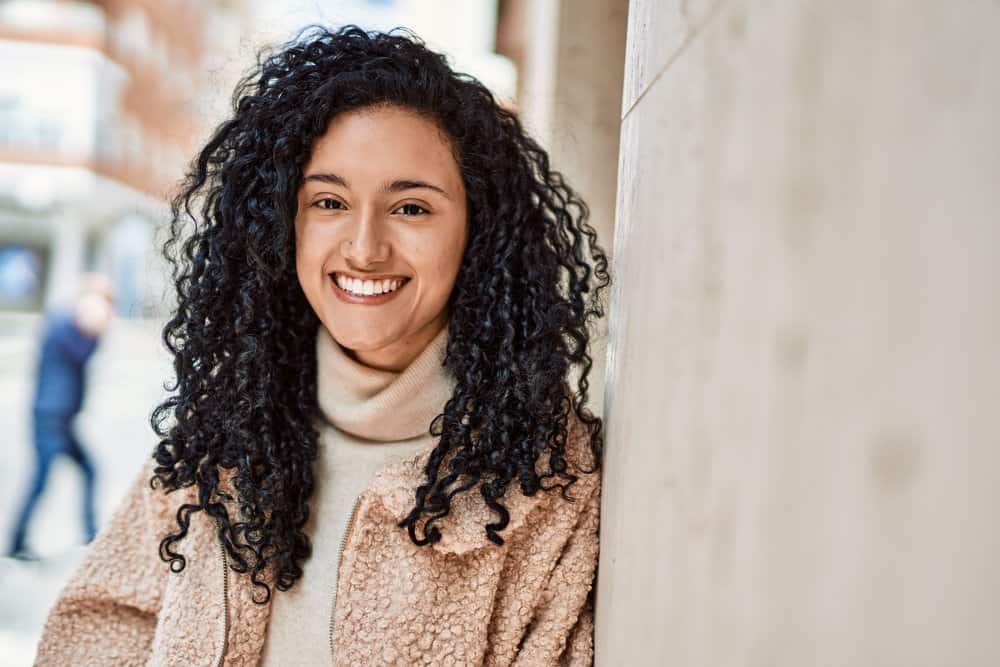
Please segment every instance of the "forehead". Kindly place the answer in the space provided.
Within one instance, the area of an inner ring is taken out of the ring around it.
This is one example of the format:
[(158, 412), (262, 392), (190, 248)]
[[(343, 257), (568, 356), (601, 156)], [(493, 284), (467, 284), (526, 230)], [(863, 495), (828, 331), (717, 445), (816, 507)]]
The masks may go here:
[(343, 175), (350, 182), (368, 177), (384, 178), (388, 176), (436, 176), (453, 186), (460, 185), (461, 181), (451, 142), (435, 121), (408, 110), (397, 107), (379, 107), (342, 112), (332, 119), (323, 135), (314, 142), (305, 173), (329, 171)]

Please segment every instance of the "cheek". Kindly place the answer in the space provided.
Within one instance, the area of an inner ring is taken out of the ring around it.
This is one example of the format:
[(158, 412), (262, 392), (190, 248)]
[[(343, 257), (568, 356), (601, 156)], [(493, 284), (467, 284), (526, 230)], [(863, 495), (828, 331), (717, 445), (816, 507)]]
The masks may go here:
[(297, 223), (295, 230), (295, 260), (296, 270), (300, 283), (304, 290), (310, 289), (311, 284), (316, 282), (317, 276), (322, 275), (322, 255), (319, 251), (319, 244), (310, 239), (309, 226)]
[(447, 298), (454, 286), (454, 282), (462, 262), (465, 249), (465, 237), (459, 233), (454, 233), (437, 239), (433, 246), (427, 249), (428, 267), (434, 290), (440, 298)]

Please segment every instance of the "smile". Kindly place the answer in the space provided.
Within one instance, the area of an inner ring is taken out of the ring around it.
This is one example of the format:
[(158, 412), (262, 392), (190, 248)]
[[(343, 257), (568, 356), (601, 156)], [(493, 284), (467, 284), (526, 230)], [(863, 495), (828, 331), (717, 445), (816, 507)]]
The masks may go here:
[(394, 298), (400, 290), (404, 286), (411, 280), (407, 277), (393, 278), (387, 278), (375, 280), (369, 279), (363, 280), (336, 272), (329, 275), (335, 294), (342, 300), (349, 303), (372, 305), (382, 304)]

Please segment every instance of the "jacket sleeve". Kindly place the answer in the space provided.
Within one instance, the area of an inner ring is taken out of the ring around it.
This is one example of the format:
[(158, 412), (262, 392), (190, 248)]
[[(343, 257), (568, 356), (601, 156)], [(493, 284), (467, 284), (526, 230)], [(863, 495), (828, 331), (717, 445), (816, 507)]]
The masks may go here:
[(148, 659), (168, 569), (158, 555), (159, 537), (156, 530), (162, 522), (166, 496), (161, 489), (149, 487), (154, 465), (150, 459), (142, 468), (110, 520), (98, 533), (80, 564), (60, 593), (49, 613), (37, 648), (36, 667), (75, 665), (144, 665)]
[(571, 632), (566, 649), (560, 657), (559, 663), (560, 667), (591, 667), (594, 663), (594, 589), (592, 588), (579, 617)]
[(583, 505), (576, 525), (547, 581), (541, 600), (513, 664), (527, 666), (557, 665), (575, 667), (589, 667), (593, 661), (593, 606), (599, 548), (600, 485), (599, 480), (585, 500), (579, 500)]

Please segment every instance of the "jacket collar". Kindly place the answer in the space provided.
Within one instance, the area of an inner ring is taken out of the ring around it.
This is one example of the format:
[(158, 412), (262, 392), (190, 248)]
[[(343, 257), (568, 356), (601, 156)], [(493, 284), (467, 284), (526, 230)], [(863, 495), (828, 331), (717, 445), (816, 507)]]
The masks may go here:
[[(499, 516), (487, 507), (476, 486), (453, 497), (449, 514), (434, 523), (441, 531), (441, 539), (430, 546), (438, 552), (460, 554), (482, 547), (497, 546), (487, 538), (485, 525), (498, 522)], [(425, 481), (425, 469), (437, 440), (414, 456), (388, 464), (375, 474), (365, 493), (369, 495), (395, 518), (391, 529), (405, 531), (408, 529), (395, 525), (407, 516), (416, 503), (416, 491)], [(512, 480), (501, 502), (509, 512), (508, 525), (498, 533), (505, 540), (525, 524), (531, 515), (542, 510), (542, 506), (551, 502), (552, 493), (539, 491), (533, 496), (524, 496), (516, 480)], [(238, 505), (237, 494), (233, 481), (235, 469), (219, 469), (220, 491), (230, 496), (227, 504), (232, 517)], [(542, 475), (543, 469), (540, 458), (535, 470)], [(421, 535), (426, 516), (417, 524)], [(442, 468), (446, 469), (448, 456)]]
[[(485, 526), (497, 522), (500, 517), (486, 505), (476, 486), (453, 497), (449, 514), (437, 520), (434, 525), (441, 530), (441, 539), (430, 546), (438, 552), (460, 554), (483, 547), (497, 547), (488, 539)], [(436, 442), (413, 457), (388, 465), (375, 475), (369, 487), (369, 492), (398, 522), (404, 519), (415, 505), (417, 488), (426, 482), (425, 469)], [(552, 494), (541, 491), (530, 497), (523, 495), (515, 479), (510, 484), (501, 502), (509, 511), (508, 525), (498, 533), (505, 541), (525, 523), (531, 515), (542, 510), (542, 506), (550, 503)], [(422, 535), (426, 517), (422, 517), (418, 524), (418, 534)], [(446, 470), (448, 459), (446, 455), (442, 470)], [(394, 525), (394, 529), (404, 531), (408, 529)], [(541, 466), (535, 467), (541, 474)]]

